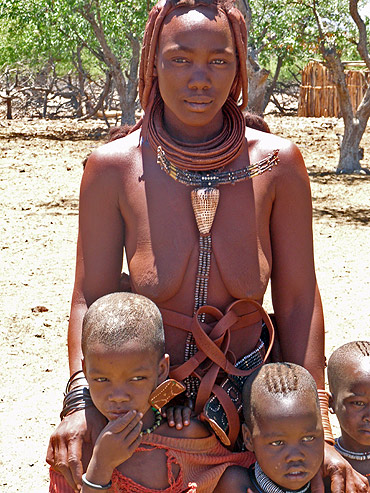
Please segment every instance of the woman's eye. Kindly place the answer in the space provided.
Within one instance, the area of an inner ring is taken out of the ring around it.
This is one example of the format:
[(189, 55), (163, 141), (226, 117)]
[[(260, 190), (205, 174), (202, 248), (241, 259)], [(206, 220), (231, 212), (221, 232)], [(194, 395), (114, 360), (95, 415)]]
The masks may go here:
[(176, 57), (178, 58), (174, 58), (173, 60), (175, 63), (182, 64), (187, 63), (187, 60), (186, 59), (181, 57)]
[(361, 407), (365, 406), (365, 403), (362, 401), (353, 401), (352, 404), (353, 405), (357, 407)]
[(306, 436), (302, 438), (302, 441), (305, 442), (310, 442), (314, 440), (316, 438), (313, 436)]
[(278, 440), (271, 442), (270, 445), (275, 446), (279, 446), (283, 445), (284, 442), (281, 440)]
[(217, 65), (222, 65), (226, 63), (226, 61), (221, 59), (216, 59), (214, 60), (210, 63)]

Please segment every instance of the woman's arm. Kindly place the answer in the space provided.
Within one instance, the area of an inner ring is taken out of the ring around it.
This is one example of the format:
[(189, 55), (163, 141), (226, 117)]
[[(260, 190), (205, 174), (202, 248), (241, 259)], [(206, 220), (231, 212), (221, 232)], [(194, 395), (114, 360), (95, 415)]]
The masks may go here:
[(304, 366), (313, 376), (319, 388), (324, 388), (324, 323), (320, 296), (316, 281), (314, 265), (312, 230), (312, 210), (309, 180), (301, 154), (295, 145), (290, 143), (279, 152), (280, 164), (275, 170), (276, 174), (275, 195), (270, 226), (272, 250), (272, 271), (271, 278), (272, 298), (278, 329), (278, 335), (283, 359)]
[[(124, 243), (124, 225), (119, 206), (119, 186), (122, 182), (117, 163), (119, 159), (113, 159), (104, 146), (89, 157), (82, 180), (80, 195), (79, 230), (75, 279), (68, 332), (69, 365), (71, 374), (82, 368), (82, 360), (81, 339), (83, 318), (88, 306), (101, 296), (112, 292), (119, 291)], [(47, 454), (47, 462), (57, 471), (62, 473), (70, 485), (76, 490), (81, 484), (82, 466), (81, 462), (83, 443), (93, 444), (96, 438), (106, 423), (106, 419), (93, 407), (89, 407), (82, 411), (78, 411), (65, 417), (51, 437)]]
[(77, 248), (75, 280), (68, 332), (68, 345), (70, 370), (71, 374), (81, 368), (81, 343), (82, 321), (88, 306), (101, 296), (113, 292), (119, 291), (124, 245), (124, 225), (119, 206), (119, 192), (120, 174), (117, 166), (111, 164), (111, 157), (105, 154), (104, 147), (91, 155), (87, 162), (81, 184), (79, 211), (79, 232)]

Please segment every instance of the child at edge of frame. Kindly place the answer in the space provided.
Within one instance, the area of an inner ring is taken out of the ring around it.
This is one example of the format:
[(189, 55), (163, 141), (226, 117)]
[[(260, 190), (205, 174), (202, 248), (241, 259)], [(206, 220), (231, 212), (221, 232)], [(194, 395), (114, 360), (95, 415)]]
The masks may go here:
[(341, 430), (341, 436), (335, 439), (335, 448), (351, 465), (355, 470), (367, 478), (370, 484), (370, 341), (354, 341), (343, 345), (334, 351), (329, 359), (328, 366), (328, 379), (331, 396), (329, 402), (331, 411), (336, 414)]
[[(252, 374), (245, 383), (243, 389), (243, 411), (245, 422), (242, 426), (243, 438), (246, 448), (255, 454), (256, 462), (247, 469), (237, 466), (226, 469), (214, 493), (294, 493), (309, 493), (311, 489), (310, 481), (318, 472), (323, 462), (324, 450), (324, 437), (317, 391), (315, 381), (307, 370), (296, 364), (283, 362), (266, 364)], [(330, 486), (325, 485), (325, 492), (330, 493)]]
[[(87, 380), (93, 405), (106, 417), (107, 423), (98, 437), (93, 448), (83, 452), (83, 462), (84, 468), (82, 492), (87, 493), (103, 490), (125, 493), (146, 493), (159, 490), (164, 493), (212, 493), (227, 467), (237, 465), (249, 468), (255, 456), (249, 452), (233, 453), (223, 447), (217, 438), (198, 420), (190, 419), (190, 425), (179, 429), (170, 426), (162, 417), (160, 409), (164, 403), (185, 388), (181, 383), (167, 379), (169, 368), (169, 356), (165, 353), (163, 324), (161, 314), (154, 303), (141, 295), (121, 292), (104, 296), (93, 303), (84, 317), (82, 334), (83, 370)], [(49, 491), (53, 493), (70, 493), (74, 491), (60, 473), (50, 469), (50, 482)]]

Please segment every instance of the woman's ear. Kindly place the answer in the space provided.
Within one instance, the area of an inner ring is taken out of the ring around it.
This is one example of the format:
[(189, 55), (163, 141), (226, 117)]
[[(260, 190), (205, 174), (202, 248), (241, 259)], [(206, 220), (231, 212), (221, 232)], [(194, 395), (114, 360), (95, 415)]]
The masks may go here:
[(253, 452), (254, 450), (252, 436), (252, 434), (250, 430), (247, 426), (246, 423), (243, 423), (242, 426), (242, 430), (243, 440), (246, 447), (249, 451)]

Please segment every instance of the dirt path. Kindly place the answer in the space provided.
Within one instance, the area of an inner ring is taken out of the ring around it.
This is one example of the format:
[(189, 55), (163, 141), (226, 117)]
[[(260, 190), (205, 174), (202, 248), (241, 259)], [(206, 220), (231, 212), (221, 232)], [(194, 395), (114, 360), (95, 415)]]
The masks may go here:
[[(1, 468), (0, 491), (47, 493), (48, 470), (44, 460), (49, 436), (58, 422), (64, 384), (68, 378), (66, 332), (74, 272), (75, 248), (77, 232), (78, 192), (82, 171), (81, 161), (98, 143), (91, 139), (101, 134), (102, 123), (90, 122), (84, 124), (68, 121), (8, 121), (0, 120), (0, 167), (1, 171), (0, 198), (2, 213), (0, 220), (1, 250), (0, 354), (3, 368), (0, 398), (0, 462)], [(325, 310), (327, 337), (326, 342), (327, 354), (342, 343), (352, 340), (370, 338), (369, 192), (370, 176), (339, 177), (332, 173), (337, 161), (338, 149), (336, 133), (341, 132), (336, 119), (313, 119), (268, 117), (272, 130), (296, 142), (301, 148), (310, 174), (313, 194), (315, 248), (317, 273)], [(370, 167), (370, 131), (363, 139), (365, 151), (364, 166)]]

